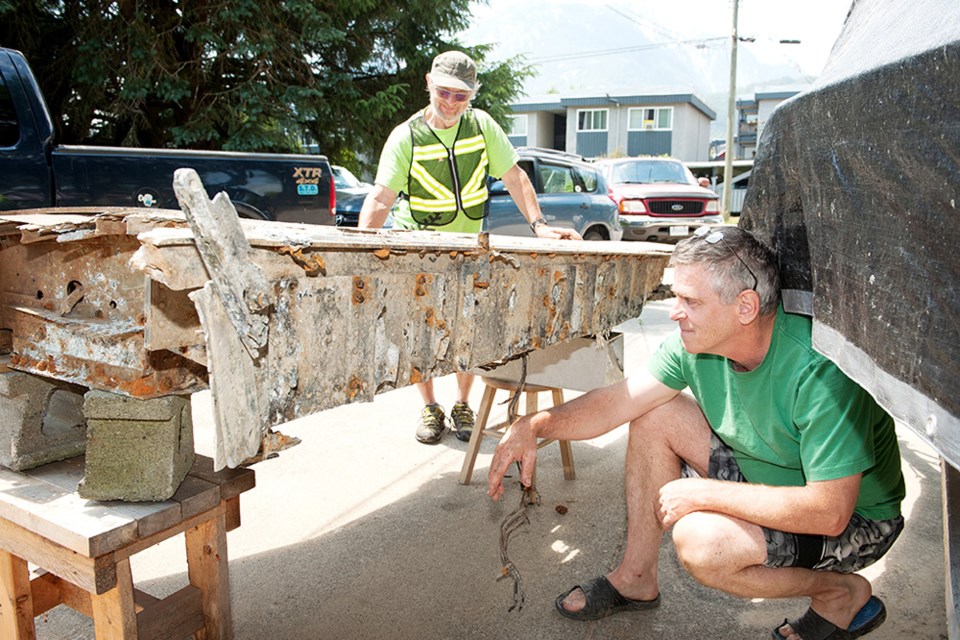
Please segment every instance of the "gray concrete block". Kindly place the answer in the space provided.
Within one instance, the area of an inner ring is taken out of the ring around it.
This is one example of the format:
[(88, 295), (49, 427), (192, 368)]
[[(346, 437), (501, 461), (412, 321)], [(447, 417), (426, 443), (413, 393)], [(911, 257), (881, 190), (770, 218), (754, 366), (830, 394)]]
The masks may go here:
[(0, 465), (19, 471), (82, 454), (86, 445), (86, 421), (82, 411), (84, 387), (17, 371), (0, 372)]
[(167, 396), (151, 399), (137, 399), (101, 391), (91, 391), (86, 394), (83, 409), (87, 419), (87, 446), (85, 475), (77, 489), (82, 498), (98, 500), (150, 501), (166, 500), (175, 493), (194, 462), (193, 429), (190, 396)]

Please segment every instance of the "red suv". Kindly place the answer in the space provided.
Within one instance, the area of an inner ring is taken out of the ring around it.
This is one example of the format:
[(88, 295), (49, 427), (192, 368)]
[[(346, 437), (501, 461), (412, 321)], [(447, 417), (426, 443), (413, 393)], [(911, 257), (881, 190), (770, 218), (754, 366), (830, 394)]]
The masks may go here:
[(624, 240), (657, 241), (676, 241), (690, 235), (700, 226), (722, 224), (718, 195), (711, 190), (699, 186), (694, 176), (684, 164), (676, 159), (655, 157), (630, 157), (595, 161), (609, 184), (611, 196), (617, 204)]

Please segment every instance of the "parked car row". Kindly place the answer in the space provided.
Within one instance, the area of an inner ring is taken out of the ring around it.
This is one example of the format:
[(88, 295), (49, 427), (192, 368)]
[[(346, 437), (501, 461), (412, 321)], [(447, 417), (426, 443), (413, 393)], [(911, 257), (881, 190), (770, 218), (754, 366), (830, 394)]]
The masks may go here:
[[(542, 212), (550, 224), (574, 228), (587, 240), (626, 240), (675, 242), (690, 235), (700, 226), (723, 224), (716, 192), (701, 186), (688, 168), (677, 159), (656, 157), (634, 157), (588, 161), (577, 155), (537, 148), (519, 148), (520, 165), (528, 174), (536, 190)], [(529, 227), (500, 181), (491, 181), (491, 205), (485, 228), (492, 233), (523, 235), (530, 234)]]
[[(520, 167), (526, 172), (536, 191), (542, 214), (550, 225), (575, 229), (585, 240), (633, 240), (674, 242), (688, 236), (701, 226), (721, 224), (718, 197), (712, 190), (700, 186), (690, 170), (680, 161), (669, 158), (636, 157), (589, 161), (578, 155), (546, 149), (522, 147), (517, 149)], [(489, 212), (484, 221), (484, 231), (495, 234), (530, 236), (532, 231), (502, 182), (491, 178), (489, 182)], [(342, 167), (333, 166), (337, 189), (337, 225), (355, 227), (364, 197), (371, 187), (357, 179)]]

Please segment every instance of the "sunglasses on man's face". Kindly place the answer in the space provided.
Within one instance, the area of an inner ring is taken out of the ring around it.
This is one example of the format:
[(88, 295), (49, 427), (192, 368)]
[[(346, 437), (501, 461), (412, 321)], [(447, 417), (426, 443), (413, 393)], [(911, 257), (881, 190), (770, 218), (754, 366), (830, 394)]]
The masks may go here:
[(465, 102), (470, 99), (471, 93), (454, 92), (436, 87), (434, 89), (438, 97), (444, 100), (452, 100), (456, 102)]
[(702, 239), (709, 244), (716, 244), (722, 241), (724, 245), (732, 252), (746, 269), (752, 277), (754, 282), (752, 288), (755, 292), (758, 285), (758, 279), (752, 270), (733, 248), (725, 241), (723, 232), (718, 230), (714, 231), (709, 227), (703, 226), (694, 231), (694, 236)]

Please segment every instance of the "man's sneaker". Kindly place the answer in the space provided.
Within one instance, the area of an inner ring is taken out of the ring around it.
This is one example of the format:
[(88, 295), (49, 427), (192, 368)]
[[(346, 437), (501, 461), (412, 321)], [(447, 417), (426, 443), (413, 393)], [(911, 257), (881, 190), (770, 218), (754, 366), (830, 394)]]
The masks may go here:
[(416, 432), (416, 439), (422, 443), (431, 444), (438, 443), (445, 428), (445, 416), (442, 408), (437, 404), (430, 404), (425, 406), (422, 411), (418, 428)]
[(470, 440), (474, 427), (475, 422), (474, 413), (466, 403), (458, 402), (452, 407), (451, 416), (457, 439), (466, 442)]

